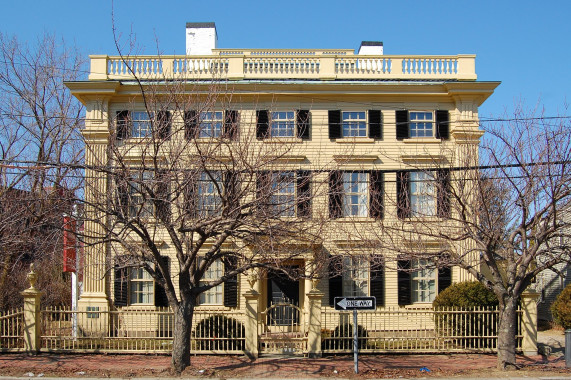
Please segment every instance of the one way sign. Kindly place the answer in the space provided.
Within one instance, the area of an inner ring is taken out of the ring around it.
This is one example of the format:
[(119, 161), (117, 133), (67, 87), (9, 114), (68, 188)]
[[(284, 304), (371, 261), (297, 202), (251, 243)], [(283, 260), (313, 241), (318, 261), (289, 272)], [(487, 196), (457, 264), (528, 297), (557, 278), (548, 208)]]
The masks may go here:
[(376, 306), (376, 297), (335, 297), (334, 300), (335, 306), (335, 310), (375, 310)]

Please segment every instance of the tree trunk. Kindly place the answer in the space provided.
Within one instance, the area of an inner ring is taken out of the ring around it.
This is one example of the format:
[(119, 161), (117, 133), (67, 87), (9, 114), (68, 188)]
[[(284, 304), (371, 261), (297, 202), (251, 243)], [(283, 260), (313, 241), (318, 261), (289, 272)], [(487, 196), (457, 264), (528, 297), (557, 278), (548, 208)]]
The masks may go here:
[(517, 369), (516, 364), (516, 351), (517, 313), (517, 297), (506, 299), (504, 306), (500, 304), (498, 332), (498, 343), (497, 368), (502, 370), (513, 369)]
[(176, 373), (180, 375), (184, 369), (190, 365), (190, 354), (191, 330), (195, 303), (182, 300), (178, 306), (174, 310), (174, 328), (173, 337), (172, 360), (172, 366)]

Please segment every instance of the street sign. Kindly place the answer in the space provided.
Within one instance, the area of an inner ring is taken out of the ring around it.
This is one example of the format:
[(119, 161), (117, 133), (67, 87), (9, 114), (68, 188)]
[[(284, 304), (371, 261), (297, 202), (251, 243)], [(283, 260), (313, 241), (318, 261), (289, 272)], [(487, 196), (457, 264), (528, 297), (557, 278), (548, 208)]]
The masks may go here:
[(335, 297), (334, 302), (335, 310), (375, 310), (376, 306), (376, 297)]

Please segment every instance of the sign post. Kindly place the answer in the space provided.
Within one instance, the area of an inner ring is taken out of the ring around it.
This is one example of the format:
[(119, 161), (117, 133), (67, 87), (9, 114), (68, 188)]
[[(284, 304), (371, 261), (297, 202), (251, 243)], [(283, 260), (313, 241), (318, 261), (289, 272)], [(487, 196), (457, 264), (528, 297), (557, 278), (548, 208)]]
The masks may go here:
[(358, 373), (358, 323), (357, 310), (375, 310), (376, 306), (376, 297), (335, 297), (334, 302), (335, 310), (347, 311), (352, 309), (353, 313), (353, 337), (354, 359), (354, 370), (357, 375)]

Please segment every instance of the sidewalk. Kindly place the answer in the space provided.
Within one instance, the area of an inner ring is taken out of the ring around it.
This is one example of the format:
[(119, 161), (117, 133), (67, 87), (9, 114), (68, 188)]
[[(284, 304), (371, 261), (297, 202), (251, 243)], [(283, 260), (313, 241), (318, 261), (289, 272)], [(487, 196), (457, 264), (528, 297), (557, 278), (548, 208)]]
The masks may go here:
[[(518, 356), (518, 364), (522, 365), (522, 370), (508, 373), (495, 370), (496, 355), (466, 354), (440, 355), (398, 355), (360, 355), (358, 378), (393, 378), (444, 377), (457, 376), (479, 378), (496, 377), (500, 378), (529, 377), (571, 378), (571, 370), (565, 368), (564, 358), (552, 356), (548, 360), (540, 356), (528, 357)], [(170, 368), (170, 357), (154, 355), (54, 354), (42, 354), (35, 356), (28, 356), (24, 354), (0, 354), (0, 376), (17, 377), (114, 377), (168, 377), (173, 375)], [(191, 357), (191, 366), (184, 371), (183, 377), (248, 378), (316, 378), (320, 377), (355, 378), (352, 356), (332, 356), (316, 359), (293, 357), (264, 357), (252, 362), (244, 356), (201, 356)]]

